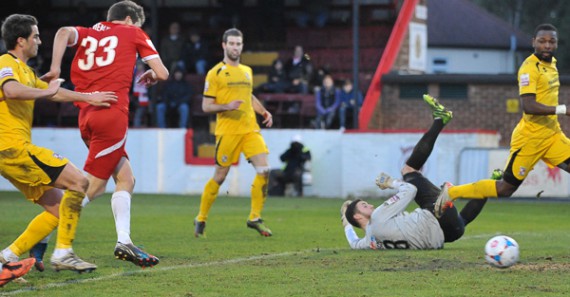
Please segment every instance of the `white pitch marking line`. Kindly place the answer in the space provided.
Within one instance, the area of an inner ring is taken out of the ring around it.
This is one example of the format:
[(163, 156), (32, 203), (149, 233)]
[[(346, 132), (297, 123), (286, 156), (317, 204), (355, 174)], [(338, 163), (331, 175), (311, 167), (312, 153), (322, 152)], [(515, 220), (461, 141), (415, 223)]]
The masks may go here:
[[(189, 268), (204, 267), (229, 264), (233, 264), (257, 260), (262, 260), (287, 256), (306, 252), (315, 251), (315, 249), (293, 252), (287, 252), (275, 254), (270, 254), (240, 258), (218, 261), (202, 263), (181, 265), (147, 269), (143, 270), (138, 270), (119, 273), (114, 273), (109, 275), (93, 278), (73, 280), (57, 283), (51, 283), (37, 287), (25, 288), (9, 292), (0, 292), (1, 296), (15, 295), (26, 292), (43, 290), (51, 288), (64, 287), (69, 285), (100, 281), (117, 278), (117, 277), (126, 276), (142, 273), (152, 273), (171, 270)], [(325, 249), (319, 249), (319, 251), (323, 251)]]

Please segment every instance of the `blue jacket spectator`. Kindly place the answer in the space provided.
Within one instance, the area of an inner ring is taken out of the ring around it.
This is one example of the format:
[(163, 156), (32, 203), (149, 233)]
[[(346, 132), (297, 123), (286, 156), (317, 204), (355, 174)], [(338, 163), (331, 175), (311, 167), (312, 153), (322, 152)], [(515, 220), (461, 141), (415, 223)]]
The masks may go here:
[[(358, 112), (363, 102), (363, 95), (361, 91), (357, 89), (357, 95), (355, 100), (354, 96), (354, 92), (352, 80), (348, 79), (345, 80), (340, 93), (341, 103), (340, 102), (339, 114), (340, 128), (343, 129), (347, 128), (346, 122), (347, 114), (351, 116), (354, 112), (354, 108), (359, 108), (355, 111)], [(351, 127), (354, 128), (352, 124), (350, 124)]]
[(319, 129), (326, 129), (330, 128), (335, 117), (339, 106), (341, 101), (340, 94), (340, 90), (335, 88), (333, 79), (330, 75), (326, 75), (323, 80), (323, 86), (316, 89), (315, 93), (317, 116), (313, 124), (315, 128)]

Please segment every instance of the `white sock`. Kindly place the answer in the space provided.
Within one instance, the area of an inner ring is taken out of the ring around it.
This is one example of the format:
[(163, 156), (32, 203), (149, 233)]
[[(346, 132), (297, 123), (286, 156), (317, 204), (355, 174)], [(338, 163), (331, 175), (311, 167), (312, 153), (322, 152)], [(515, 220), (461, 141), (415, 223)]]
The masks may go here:
[(82, 208), (86, 206), (90, 201), (88, 197), (86, 195), (82, 201)]
[(10, 248), (6, 248), (1, 252), (4, 259), (9, 262), (18, 262), (19, 260), (19, 256), (17, 256)]
[(117, 235), (118, 237), (118, 241), (124, 244), (128, 244), (132, 243), (130, 236), (130, 216), (131, 196), (129, 192), (125, 191), (120, 191), (113, 193), (111, 201), (113, 214), (114, 214)]
[(53, 257), (56, 258), (61, 258), (67, 255), (68, 254), (73, 252), (73, 249), (71, 248), (56, 248), (55, 250), (54, 248)]

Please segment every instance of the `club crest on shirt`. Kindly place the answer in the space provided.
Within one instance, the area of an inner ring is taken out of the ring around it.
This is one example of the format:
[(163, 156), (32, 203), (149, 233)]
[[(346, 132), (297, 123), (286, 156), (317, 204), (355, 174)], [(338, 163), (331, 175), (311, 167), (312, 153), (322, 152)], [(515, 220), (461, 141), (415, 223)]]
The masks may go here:
[(246, 72), (245, 75), (247, 80), (251, 80), (249, 73)]
[(519, 169), (519, 175), (521, 176), (525, 176), (526, 172), (526, 168), (521, 166)]
[(520, 75), (519, 80), (519, 85), (522, 86), (529, 86), (530, 82), (530, 75), (528, 73), (524, 73)]
[(53, 153), (53, 157), (59, 159), (59, 160), (63, 160), (64, 158), (64, 157), (57, 153)]

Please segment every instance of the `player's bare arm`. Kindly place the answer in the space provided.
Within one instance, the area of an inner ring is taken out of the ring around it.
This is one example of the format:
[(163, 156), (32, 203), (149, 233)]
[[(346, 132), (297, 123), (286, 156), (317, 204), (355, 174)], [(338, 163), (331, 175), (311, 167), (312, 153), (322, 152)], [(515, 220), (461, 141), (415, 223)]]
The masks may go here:
[(523, 110), (526, 114), (537, 115), (547, 115), (560, 114), (569, 115), (565, 105), (553, 106), (548, 106), (543, 104), (536, 101), (536, 94), (524, 94), (520, 96)]
[(42, 76), (41, 79), (47, 82), (60, 77), (61, 70), (61, 64), (64, 54), (66, 50), (67, 46), (74, 45), (76, 41), (77, 32), (74, 27), (61, 27), (57, 32), (54, 39), (53, 49), (52, 56), (52, 62), (50, 67), (50, 71)]
[(156, 58), (145, 61), (151, 69), (147, 70), (139, 79), (138, 82), (144, 82), (145, 86), (150, 86), (155, 84), (159, 81), (164, 81), (168, 79), (169, 73), (167, 69), (160, 58)]
[(20, 83), (15, 80), (10, 80), (5, 83), (2, 87), (5, 97), (10, 99), (21, 100), (29, 100), (46, 98), (48, 99), (52, 97), (57, 93), (60, 86), (63, 80), (53, 80), (49, 85), (47, 89), (41, 89), (29, 87)]
[(114, 92), (110, 92), (106, 91), (102, 92), (84, 93), (77, 92), (68, 90), (63, 88), (59, 88), (57, 92), (50, 100), (58, 102), (84, 102), (94, 106), (98, 106), (109, 107), (112, 103), (116, 103), (118, 98)]
[(215, 113), (219, 112), (235, 110), (239, 109), (239, 108), (244, 101), (242, 100), (236, 100), (232, 101), (227, 104), (217, 104), (215, 103), (215, 99), (207, 97), (203, 97), (202, 106), (203, 111), (206, 113)]
[(264, 120), (261, 122), (267, 126), (265, 127), (272, 127), (273, 121), (272, 115), (261, 103), (256, 97), (256, 96), (252, 94), (252, 100), (254, 111), (262, 116), (263, 116)]

